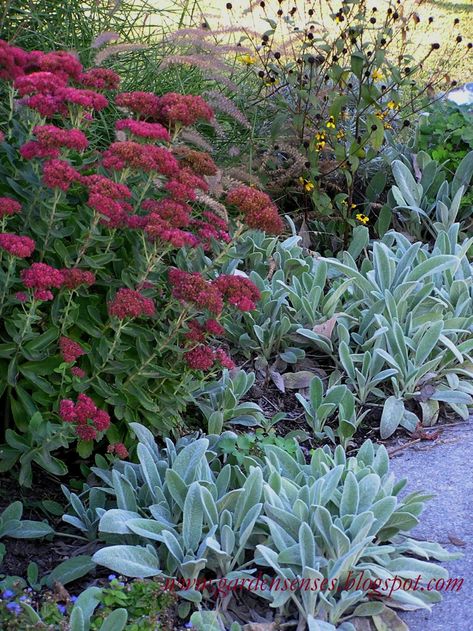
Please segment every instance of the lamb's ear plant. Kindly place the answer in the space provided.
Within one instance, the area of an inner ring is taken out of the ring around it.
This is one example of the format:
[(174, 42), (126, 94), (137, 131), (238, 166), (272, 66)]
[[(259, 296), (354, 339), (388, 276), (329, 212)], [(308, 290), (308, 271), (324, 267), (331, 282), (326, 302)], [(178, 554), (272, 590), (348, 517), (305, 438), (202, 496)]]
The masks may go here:
[[(226, 437), (191, 438), (175, 444), (168, 440), (165, 449), (158, 449), (150, 431), (138, 424), (132, 424), (138, 440), (137, 453), (139, 464), (117, 461), (110, 470), (93, 468), (108, 499), (106, 509), (96, 508), (99, 520), (99, 539), (103, 545), (92, 558), (95, 562), (125, 576), (138, 577), (164, 576), (174, 579), (181, 597), (200, 606), (213, 604), (227, 621), (229, 596), (218, 591), (218, 581), (254, 577), (257, 567), (262, 568), (266, 583), (257, 593), (283, 616), (298, 615), (302, 626), (313, 619), (319, 624), (343, 625), (352, 616), (380, 616), (384, 605), (368, 601), (369, 585), (357, 590), (337, 590), (350, 576), (363, 571), (368, 579), (383, 581), (396, 575), (407, 578), (421, 573), (425, 582), (432, 577), (447, 577), (446, 571), (425, 559), (447, 560), (453, 557), (438, 545), (409, 539), (407, 534), (419, 521), (426, 495), (413, 493), (401, 499), (399, 495), (407, 481), (396, 482), (389, 472), (389, 459), (385, 448), (366, 441), (356, 456), (348, 458), (340, 445), (332, 452), (328, 447), (316, 449), (308, 463), (300, 447), (292, 456), (276, 445), (264, 445), (265, 460), (248, 457), (239, 465), (224, 464), (224, 450), (219, 446)], [(403, 606), (428, 608), (441, 597), (438, 593), (407, 590), (392, 593), (392, 599)], [(283, 580), (321, 581), (326, 578), (327, 589), (277, 589)], [(378, 591), (380, 600), (389, 605), (388, 592), (381, 586)]]
[[(308, 399), (296, 392), (297, 398), (304, 408), (306, 420), (312, 428), (317, 438), (322, 439), (327, 436), (334, 443), (338, 442), (345, 448), (367, 412), (362, 415), (357, 415), (355, 397), (346, 385), (342, 384), (330, 386), (324, 393), (323, 381), (316, 375), (309, 384)], [(327, 424), (329, 420), (335, 421), (335, 428)]]
[(397, 214), (400, 222), (407, 230), (409, 234), (417, 238), (433, 239), (442, 230), (447, 232), (456, 221), (466, 227), (472, 212), (471, 205), (462, 205), (463, 197), (470, 184), (473, 173), (473, 151), (469, 152), (459, 164), (453, 178), (449, 181), (440, 164), (423, 151), (418, 153), (392, 162), (392, 171), (395, 183), (389, 192), (387, 204), (391, 211)]
[(0, 515), (0, 538), (7, 537), (17, 539), (33, 539), (42, 538), (54, 534), (54, 529), (46, 522), (42, 521), (28, 520), (22, 519), (23, 513), (23, 505), (21, 501), (15, 501), (6, 507)]
[(207, 433), (212, 434), (219, 434), (226, 424), (247, 426), (249, 427), (266, 425), (266, 419), (260, 406), (255, 403), (241, 400), (249, 391), (255, 382), (255, 373), (247, 373), (243, 370), (229, 371), (225, 368), (219, 380), (208, 384), (196, 395), (195, 402), (207, 421)]

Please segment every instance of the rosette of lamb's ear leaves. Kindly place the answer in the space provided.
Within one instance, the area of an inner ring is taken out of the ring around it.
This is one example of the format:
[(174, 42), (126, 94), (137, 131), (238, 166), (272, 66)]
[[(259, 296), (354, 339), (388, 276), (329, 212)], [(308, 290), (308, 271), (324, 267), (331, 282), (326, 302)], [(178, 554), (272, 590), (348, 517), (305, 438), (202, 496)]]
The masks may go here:
[(406, 227), (409, 234), (424, 240), (428, 240), (443, 230), (447, 232), (456, 221), (462, 229), (466, 229), (465, 221), (468, 217), (468, 212), (462, 204), (463, 198), (470, 184), (473, 173), (473, 150), (466, 154), (458, 166), (451, 182), (447, 180), (446, 174), (441, 165), (424, 151), (420, 151), (410, 159), (401, 155), (400, 159), (392, 161), (392, 170), (395, 182), (388, 194), (387, 203), (381, 213), (390, 217), (394, 212)]
[(350, 280), (350, 289), (342, 295), (339, 308), (343, 315), (336, 323), (332, 341), (321, 343), (311, 329), (299, 329), (298, 334), (310, 340), (315, 347), (333, 357), (342, 371), (338, 378), (346, 383), (354, 393), (357, 404), (366, 405), (386, 399), (381, 421), (381, 436), (386, 439), (401, 425), (412, 431), (421, 420), (428, 426), (438, 417), (439, 402), (443, 402), (465, 419), (468, 414), (468, 407), (472, 402), (473, 389), (467, 378), (473, 377), (470, 354), (473, 347), (471, 305), (473, 290), (468, 282), (472, 270), (467, 255), (473, 239), (461, 240), (458, 224), (453, 224), (447, 232), (440, 229), (432, 246), (411, 242), (399, 233), (393, 231), (386, 234), (383, 241), (374, 243), (370, 257), (359, 266), (346, 251), (340, 259), (328, 259), (330, 283), (336, 287), (344, 275)]
[[(367, 602), (366, 590), (337, 591), (339, 585), (345, 585), (349, 573), (364, 573), (370, 580), (385, 579), (396, 575), (407, 579), (422, 573), (422, 580), (427, 581), (434, 577), (447, 577), (446, 570), (426, 561), (421, 561), (405, 555), (415, 542), (400, 535), (416, 525), (426, 496), (416, 492), (401, 500), (397, 497), (405, 484), (405, 479), (395, 484), (389, 473), (389, 460), (385, 448), (366, 441), (355, 458), (347, 458), (340, 445), (333, 453), (321, 448), (315, 451), (310, 464), (301, 464), (277, 447), (266, 446), (267, 458), (264, 492), (265, 499), (262, 520), (269, 527), (270, 537), (267, 542), (258, 545), (254, 561), (266, 567), (282, 581), (297, 580), (300, 586), (315, 579), (335, 581), (336, 588), (318, 592), (304, 589), (295, 592), (278, 590), (278, 583), (274, 583), (272, 607), (282, 607), (292, 600), (305, 617), (322, 618), (335, 625), (352, 615), (372, 616), (380, 614), (384, 606), (379, 602)], [(391, 597), (397, 603), (427, 608), (440, 599), (439, 593), (412, 591), (396, 591)], [(426, 560), (430, 557), (445, 560), (453, 557), (437, 544), (428, 544), (415, 552)], [(387, 592), (381, 588), (379, 598), (386, 598)]]
[[(387, 450), (366, 440), (356, 457), (348, 458), (340, 445), (332, 452), (327, 447), (316, 449), (308, 463), (300, 448), (293, 457), (277, 446), (265, 445), (265, 462), (247, 457), (240, 466), (225, 464), (222, 443), (227, 435), (202, 437), (191, 436), (174, 443), (167, 439), (165, 450), (158, 448), (150, 431), (138, 424), (132, 424), (139, 442), (137, 452), (139, 464), (117, 461), (111, 469), (94, 467), (106, 497), (105, 508), (96, 507), (103, 547), (94, 554), (93, 561), (121, 574), (133, 577), (167, 576), (182, 580), (181, 596), (195, 604), (214, 597), (211, 589), (197, 589), (200, 581), (212, 586), (222, 579), (254, 578), (260, 566), (267, 581), (255, 593), (284, 615), (297, 611), (303, 620), (324, 620), (335, 626), (351, 616), (381, 615), (384, 605), (369, 601), (367, 589), (340, 591), (331, 588), (331, 581), (343, 586), (349, 573), (363, 573), (366, 578), (384, 580), (397, 576), (408, 579), (421, 573), (423, 581), (448, 576), (446, 570), (427, 559), (448, 560), (454, 557), (437, 545), (407, 538), (407, 532), (417, 524), (427, 495), (414, 493), (399, 499), (406, 480), (395, 482), (390, 472)], [(438, 592), (409, 590), (394, 592), (388, 601), (388, 591), (380, 587), (377, 598), (403, 606), (428, 608), (440, 599)], [(276, 579), (297, 580), (301, 588), (296, 591), (277, 589)], [(305, 581), (326, 578), (329, 587), (315, 591), (304, 589)], [(86, 491), (81, 501), (87, 506)]]

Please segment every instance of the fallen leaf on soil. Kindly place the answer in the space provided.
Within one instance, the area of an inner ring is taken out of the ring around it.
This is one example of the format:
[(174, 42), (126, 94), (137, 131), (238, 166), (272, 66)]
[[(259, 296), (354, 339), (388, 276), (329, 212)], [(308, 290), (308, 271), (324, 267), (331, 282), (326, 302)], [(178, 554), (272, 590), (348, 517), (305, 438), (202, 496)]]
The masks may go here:
[(283, 393), (285, 393), (285, 383), (284, 378), (279, 372), (271, 370), (269, 374), (273, 382), (279, 390)]
[(336, 313), (329, 319), (323, 323), (313, 326), (313, 332), (324, 336), (330, 339), (332, 335), (334, 328), (338, 318), (342, 314)]
[(305, 220), (306, 219), (304, 219), (301, 224), (298, 234), (301, 238), (301, 244), (303, 248), (310, 248), (311, 244), (311, 239), (307, 224)]
[(393, 609), (386, 608), (381, 615), (377, 615), (372, 617), (373, 622), (377, 631), (409, 631), (408, 627), (396, 613)]
[(448, 534), (448, 538), (452, 544), (458, 547), (462, 547), (466, 546), (466, 542), (458, 538), (454, 535), (450, 533)]
[(270, 622), (272, 623), (253, 623), (247, 624), (243, 627), (243, 631), (276, 631), (276, 626), (274, 622)]
[(70, 598), (70, 595), (66, 588), (59, 582), (55, 581), (53, 586), (54, 588), (54, 592), (57, 598), (57, 600), (62, 601), (69, 602)]
[(353, 625), (355, 627), (356, 631), (372, 631), (372, 627), (369, 618), (363, 617), (354, 617), (350, 619), (350, 621)]
[(309, 386), (310, 382), (315, 375), (313, 372), (307, 371), (300, 371), (293, 373), (287, 373), (283, 375), (284, 382), (285, 388), (290, 389), (298, 389), (305, 388)]

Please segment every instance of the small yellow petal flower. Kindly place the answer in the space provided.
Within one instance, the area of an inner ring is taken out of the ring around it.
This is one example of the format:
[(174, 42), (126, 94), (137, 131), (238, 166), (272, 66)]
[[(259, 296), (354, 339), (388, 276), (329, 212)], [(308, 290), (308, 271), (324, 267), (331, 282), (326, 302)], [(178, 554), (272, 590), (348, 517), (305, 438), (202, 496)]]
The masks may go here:
[(369, 222), (369, 217), (361, 213), (357, 213), (359, 214), (356, 214), (356, 219), (361, 223), (365, 225)]
[(399, 109), (399, 105), (395, 102), (392, 100), (391, 100), (387, 103), (387, 107), (389, 110), (398, 109)]
[(344, 130), (339, 130), (337, 133), (336, 138), (339, 140), (343, 139), (345, 137), (345, 133)]
[(251, 65), (255, 63), (256, 63), (256, 58), (252, 56), (249, 54), (243, 54), (245, 55), (240, 55), (238, 58), (240, 62), (247, 65)]
[(326, 124), (326, 127), (330, 129), (335, 129), (336, 125), (335, 124), (335, 120), (333, 116), (330, 116)]
[(379, 70), (377, 69), (373, 71), (372, 76), (372, 77), (375, 81), (380, 80), (383, 78), (383, 73)]

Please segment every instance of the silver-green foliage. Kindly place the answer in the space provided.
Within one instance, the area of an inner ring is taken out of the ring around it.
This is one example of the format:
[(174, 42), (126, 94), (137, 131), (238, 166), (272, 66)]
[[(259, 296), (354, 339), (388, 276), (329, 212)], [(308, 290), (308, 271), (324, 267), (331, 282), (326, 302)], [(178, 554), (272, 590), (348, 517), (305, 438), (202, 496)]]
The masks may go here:
[(417, 238), (421, 238), (426, 234), (429, 238), (436, 235), (440, 230), (448, 230), (455, 222), (469, 218), (473, 211), (472, 207), (465, 209), (461, 207), (462, 199), (471, 181), (473, 174), (473, 151), (468, 153), (459, 165), (451, 183), (447, 179), (445, 173), (439, 163), (431, 158), (426, 152), (421, 151), (414, 155), (393, 161), (392, 168), (395, 183), (388, 195), (388, 206), (394, 211), (398, 212), (401, 220), (406, 226), (410, 234)]
[(224, 368), (221, 378), (217, 381), (211, 382), (196, 395), (196, 404), (203, 414), (207, 422), (207, 431), (211, 434), (217, 434), (221, 432), (225, 424), (251, 426), (266, 425), (266, 419), (260, 406), (253, 402), (241, 401), (255, 383), (255, 373), (247, 373), (243, 370), (230, 372)]
[[(380, 608), (368, 603), (366, 591), (339, 591), (330, 587), (318, 591), (269, 589), (270, 579), (329, 579), (343, 585), (349, 572), (364, 572), (367, 577), (386, 579), (396, 575), (408, 578), (415, 572), (428, 581), (432, 576), (447, 577), (445, 570), (424, 560), (431, 558), (446, 560), (449, 556), (440, 546), (408, 539), (405, 534), (416, 525), (427, 496), (415, 493), (399, 499), (406, 480), (396, 482), (390, 472), (386, 449), (366, 441), (356, 457), (347, 457), (342, 447), (317, 449), (308, 463), (300, 449), (294, 458), (278, 446), (265, 446), (265, 461), (262, 465), (248, 457), (240, 467), (223, 464), (216, 435), (175, 444), (168, 440), (166, 450), (158, 449), (150, 432), (138, 424), (132, 424), (138, 439), (138, 465), (119, 461), (111, 471), (95, 469), (109, 498), (108, 510), (98, 509), (100, 535), (105, 545), (93, 557), (95, 562), (127, 576), (140, 577), (163, 575), (188, 579), (191, 583), (179, 593), (189, 600), (199, 603), (206, 592), (195, 588), (195, 581), (204, 576), (212, 582), (254, 576), (256, 566), (261, 566), (269, 581), (258, 593), (285, 616), (298, 611), (301, 620), (315, 619), (336, 625), (353, 615), (376, 615)], [(428, 607), (440, 597), (433, 592), (393, 592), (394, 600), (414, 607)]]

